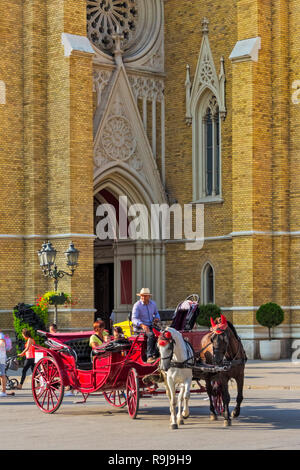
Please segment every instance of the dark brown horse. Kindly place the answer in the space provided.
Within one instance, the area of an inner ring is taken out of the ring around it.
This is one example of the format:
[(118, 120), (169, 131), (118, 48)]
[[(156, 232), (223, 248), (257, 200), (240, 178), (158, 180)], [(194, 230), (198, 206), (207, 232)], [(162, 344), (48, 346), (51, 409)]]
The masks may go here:
[[(200, 358), (203, 363), (221, 366), (228, 366), (228, 370), (220, 372), (212, 377), (205, 376), (206, 387), (210, 402), (211, 419), (216, 420), (217, 416), (213, 400), (216, 384), (220, 384), (224, 410), (224, 425), (227, 426), (231, 424), (231, 417), (238, 417), (240, 413), (240, 406), (243, 399), (244, 370), (247, 357), (240, 339), (238, 336), (234, 327), (226, 318), (222, 315), (215, 322), (211, 319), (211, 331), (202, 338), (200, 346)], [(228, 383), (230, 379), (235, 379), (237, 386), (237, 396), (236, 405), (230, 417), (229, 408), (230, 397), (228, 387)]]

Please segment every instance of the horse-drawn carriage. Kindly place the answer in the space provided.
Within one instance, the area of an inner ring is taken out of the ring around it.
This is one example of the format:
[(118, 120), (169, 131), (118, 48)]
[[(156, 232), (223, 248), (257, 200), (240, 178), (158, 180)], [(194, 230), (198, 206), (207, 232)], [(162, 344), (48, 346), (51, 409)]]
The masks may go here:
[[(57, 411), (63, 400), (65, 387), (70, 387), (75, 391), (82, 394), (84, 403), (90, 394), (101, 392), (108, 403), (113, 406), (119, 408), (127, 407), (130, 418), (135, 418), (138, 412), (140, 398), (165, 394), (165, 390), (159, 387), (157, 378), (160, 374), (159, 364), (162, 359), (158, 357), (155, 363), (147, 363), (146, 356), (146, 346), (147, 340), (144, 334), (138, 334), (118, 340), (112, 340), (92, 350), (89, 346), (89, 339), (92, 332), (62, 333), (52, 334), (40, 331), (38, 332), (45, 337), (45, 346), (36, 346), (36, 363), (32, 376), (32, 391), (34, 400), (39, 409), (46, 413), (53, 413)], [(207, 388), (200, 384), (200, 380), (208, 374), (212, 376), (227, 368), (223, 365), (195, 364), (194, 360), (188, 364), (187, 357), (184, 362), (188, 368), (192, 368), (193, 379), (197, 381), (198, 387), (188, 391), (194, 393), (205, 393)], [(202, 339), (208, 332), (190, 329), (191, 321), (188, 328), (177, 333), (192, 346), (191, 351), (199, 351)], [(185, 318), (190, 318), (191, 310), (194, 317), (197, 302), (188, 298), (185, 302), (186, 313)], [(216, 409), (216, 413), (221, 413), (222, 399), (221, 391), (217, 390), (214, 394), (214, 402)], [(178, 308), (174, 315), (172, 325), (175, 326)], [(169, 328), (169, 335), (171, 331), (178, 331), (173, 328)], [(145, 380), (146, 377), (153, 377), (150, 381)]]

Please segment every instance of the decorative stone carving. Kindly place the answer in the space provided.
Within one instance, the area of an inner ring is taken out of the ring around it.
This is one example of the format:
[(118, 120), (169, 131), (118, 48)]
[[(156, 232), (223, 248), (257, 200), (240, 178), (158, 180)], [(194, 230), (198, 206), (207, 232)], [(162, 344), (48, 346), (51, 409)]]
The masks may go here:
[(134, 155), (130, 161), (129, 163), (132, 168), (136, 171), (140, 172), (141, 171), (143, 167), (143, 163), (141, 159), (136, 155)]
[(128, 159), (132, 156), (135, 151), (136, 147), (136, 141), (133, 135), (132, 130), (128, 121), (125, 117), (121, 116), (111, 116), (107, 121), (104, 128), (101, 139), (103, 147), (106, 153), (110, 159), (124, 161)]
[(200, 71), (200, 79), (198, 85), (198, 87), (202, 86), (203, 84), (207, 84), (212, 83), (214, 86), (214, 75), (211, 63), (208, 54), (205, 54), (202, 61)]
[(113, 35), (118, 32), (124, 36), (123, 43), (124, 49), (128, 48), (131, 42), (134, 40), (136, 32), (136, 24), (138, 17), (137, 0), (87, 0), (87, 33), (90, 40), (103, 51), (112, 55), (114, 47), (114, 40)]
[(164, 91), (164, 84), (163, 80), (145, 77), (130, 75), (129, 77), (129, 81), (131, 85), (134, 95), (136, 99), (141, 99), (145, 98), (150, 101), (154, 100), (159, 101), (163, 101)]
[[(87, 16), (87, 37), (94, 46), (95, 58), (95, 62), (113, 65), (114, 62), (120, 64), (122, 58), (122, 62), (141, 70), (145, 70), (153, 72), (164, 72), (164, 49), (163, 40), (164, 36), (163, 13), (163, 4), (164, 0), (86, 0)], [(120, 39), (119, 45), (116, 43)]]
[(186, 79), (185, 83), (186, 93), (186, 124), (191, 125), (197, 104), (201, 96), (205, 89), (209, 89), (216, 98), (219, 108), (220, 115), (224, 120), (226, 116), (225, 97), (225, 82), (224, 59), (222, 56), (220, 60), (220, 70), (219, 77), (217, 74), (208, 37), (208, 21), (205, 17), (202, 21), (202, 27), (203, 37), (193, 84), (191, 83), (190, 74), (190, 68), (188, 65), (186, 71)]
[(94, 90), (97, 94), (97, 105), (98, 107), (101, 101), (102, 94), (104, 90), (107, 86), (111, 77), (112, 73), (111, 71), (105, 70), (94, 70), (93, 77), (93, 86)]

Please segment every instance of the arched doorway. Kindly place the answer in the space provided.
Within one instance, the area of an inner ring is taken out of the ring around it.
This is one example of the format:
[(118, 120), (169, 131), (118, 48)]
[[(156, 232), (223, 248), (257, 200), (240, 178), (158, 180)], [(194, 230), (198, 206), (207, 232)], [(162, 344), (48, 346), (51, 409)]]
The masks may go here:
[[(95, 232), (100, 219), (96, 214), (100, 205), (107, 204), (113, 206), (116, 220), (114, 239), (101, 240), (97, 236), (94, 247), (95, 279), (95, 306), (96, 312), (95, 317), (103, 317), (107, 319), (113, 309), (115, 313), (115, 321), (122, 321), (126, 319), (134, 304), (137, 299), (136, 294), (143, 287), (149, 287), (157, 304), (158, 308), (164, 308), (164, 290), (165, 284), (164, 269), (165, 247), (161, 240), (151, 240), (150, 218), (152, 202), (145, 191), (140, 188), (132, 181), (127, 172), (126, 177), (119, 172), (113, 172), (106, 177), (102, 177), (95, 186), (94, 198)], [(139, 204), (143, 206), (149, 215), (149, 219), (147, 220), (149, 237), (145, 239), (133, 239), (128, 236), (128, 228), (132, 219), (128, 215), (130, 207), (134, 204)], [(120, 203), (120, 198), (125, 198), (128, 204), (125, 208)], [(124, 222), (126, 218), (126, 228), (124, 234)], [(121, 219), (123, 224), (121, 229)]]

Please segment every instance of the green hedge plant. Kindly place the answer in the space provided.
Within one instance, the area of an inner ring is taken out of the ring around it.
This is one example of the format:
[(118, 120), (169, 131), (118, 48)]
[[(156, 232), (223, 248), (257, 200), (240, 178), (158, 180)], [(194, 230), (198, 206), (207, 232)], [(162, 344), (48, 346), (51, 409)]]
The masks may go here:
[[(32, 324), (22, 318), (22, 315), (17, 315), (18, 311), (17, 306), (13, 311), (14, 328), (16, 336), (16, 351), (18, 355), (24, 349), (25, 343), (22, 333), (22, 329), (26, 329), (30, 331), (33, 339), (34, 339), (36, 344), (43, 346), (44, 344), (44, 339), (36, 333), (36, 321)], [(48, 308), (47, 304), (41, 301), (42, 298), (36, 299), (36, 305), (27, 305), (28, 309), (34, 312), (37, 320), (40, 325), (40, 329), (45, 330), (48, 323)], [(22, 358), (19, 359), (22, 360)]]
[(256, 313), (256, 319), (260, 325), (268, 328), (268, 334), (269, 340), (272, 340), (271, 333), (271, 328), (279, 325), (283, 322), (284, 318), (284, 313), (281, 307), (277, 304), (272, 302), (268, 302), (260, 306)]
[(210, 318), (212, 317), (213, 319), (214, 320), (221, 315), (221, 312), (220, 307), (215, 304), (208, 304), (204, 305), (200, 305), (199, 308), (199, 314), (195, 322), (199, 325), (209, 327), (211, 326)]

